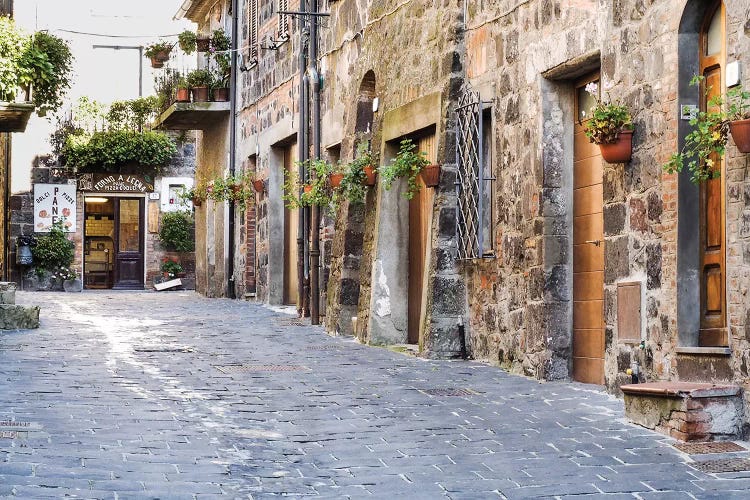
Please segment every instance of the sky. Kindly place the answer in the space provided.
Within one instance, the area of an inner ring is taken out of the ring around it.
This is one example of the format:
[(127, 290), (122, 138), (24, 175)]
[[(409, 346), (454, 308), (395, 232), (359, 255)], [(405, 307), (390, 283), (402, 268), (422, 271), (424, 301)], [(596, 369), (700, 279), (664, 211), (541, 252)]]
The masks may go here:
[[(139, 57), (139, 50), (124, 48), (150, 44), (165, 35), (176, 35), (184, 29), (196, 29), (193, 24), (184, 20), (174, 22), (173, 18), (183, 0), (15, 0), (14, 15), (17, 23), (28, 32), (47, 30), (53, 34), (69, 41), (75, 59), (74, 83), (65, 102), (69, 105), (84, 95), (106, 103), (116, 100), (137, 98), (139, 94), (139, 67), (143, 69), (143, 95), (153, 95), (154, 72), (148, 60)], [(47, 138), (54, 128), (54, 119), (50, 121), (32, 115), (25, 133), (13, 135), (13, 174), (10, 187), (14, 193), (30, 190), (30, 170), (34, 157), (49, 152)], [(192, 61), (178, 61), (178, 66), (190, 66)], [(105, 35), (99, 36), (71, 33), (72, 31)], [(95, 45), (122, 47), (118, 49), (108, 47), (94, 48)]]

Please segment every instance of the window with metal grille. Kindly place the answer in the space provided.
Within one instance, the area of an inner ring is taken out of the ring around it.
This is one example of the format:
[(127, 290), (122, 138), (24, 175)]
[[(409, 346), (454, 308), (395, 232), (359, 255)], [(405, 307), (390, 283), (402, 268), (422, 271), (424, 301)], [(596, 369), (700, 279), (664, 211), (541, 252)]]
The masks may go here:
[(485, 160), (491, 157), (491, 116), (489, 112), (482, 109), (483, 103), (478, 92), (467, 89), (459, 100), (457, 111), (456, 130), (457, 175), (456, 182), (457, 206), (457, 241), (458, 245), (457, 258), (463, 260), (492, 256), (492, 179), (485, 171)]
[(258, 8), (259, 0), (249, 0), (248, 5), (248, 48), (249, 46), (248, 56), (249, 60), (247, 65), (253, 65), (257, 64), (259, 52), (258, 51), (258, 15), (259, 17)]
[(278, 0), (278, 35), (279, 41), (285, 41), (289, 39), (289, 16), (284, 12), (288, 12), (289, 10), (288, 0)]

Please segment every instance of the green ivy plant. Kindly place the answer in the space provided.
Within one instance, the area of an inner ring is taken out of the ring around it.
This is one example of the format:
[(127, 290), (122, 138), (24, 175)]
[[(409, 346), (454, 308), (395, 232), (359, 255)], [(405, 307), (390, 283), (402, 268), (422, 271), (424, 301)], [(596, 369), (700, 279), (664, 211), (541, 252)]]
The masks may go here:
[(204, 69), (199, 69), (191, 71), (187, 74), (186, 79), (187, 84), (189, 88), (204, 87), (202, 86), (210, 87), (214, 80), (212, 73), (208, 70)]
[(344, 170), (344, 175), (339, 188), (341, 195), (347, 199), (353, 204), (360, 204), (364, 202), (366, 191), (365, 180), (366, 182), (366, 175), (363, 167), (375, 165), (375, 161), (370, 151), (369, 144), (367, 141), (360, 141), (357, 146), (355, 158), (351, 162), (347, 164)]
[(180, 252), (191, 252), (195, 250), (194, 227), (194, 219), (192, 215), (189, 211), (174, 211), (164, 213), (159, 234), (160, 241), (166, 250)]
[(62, 98), (71, 84), (70, 80), (73, 58), (67, 43), (59, 38), (44, 32), (38, 32), (32, 38), (17, 27), (12, 19), (0, 15), (0, 100), (13, 101), (17, 96), (18, 88), (32, 88), (33, 103), (39, 116), (45, 116), (48, 112), (55, 111), (62, 106)]
[(222, 202), (226, 201), (233, 202), (240, 206), (243, 210), (255, 200), (255, 194), (252, 185), (253, 176), (250, 172), (234, 176), (230, 175), (214, 179), (208, 182), (206, 189), (206, 196), (216, 202)]
[[(285, 181), (283, 187), (283, 198), (288, 208), (293, 209), (315, 205), (320, 206), (330, 206), (334, 200), (329, 192), (327, 184), (328, 176), (332, 171), (332, 167), (330, 163), (324, 160), (317, 159), (308, 159), (301, 163), (296, 161), (296, 168), (285, 172)], [(298, 169), (300, 165), (304, 165), (310, 176), (310, 181), (306, 184), (307, 188), (304, 185), (300, 195), (300, 183), (298, 173)]]
[(72, 263), (74, 259), (74, 243), (68, 239), (65, 232), (64, 220), (59, 220), (53, 223), (49, 233), (38, 237), (36, 246), (32, 247), (32, 252), (35, 268), (38, 275), (44, 274), (44, 271), (50, 271), (64, 267), (69, 267)]
[(379, 167), (379, 171), (383, 178), (383, 184), (386, 190), (390, 189), (395, 179), (403, 177), (407, 179), (408, 185), (407, 189), (402, 195), (410, 201), (420, 189), (417, 178), (422, 169), (430, 164), (426, 157), (426, 152), (415, 152), (416, 146), (410, 139), (405, 139), (400, 142), (399, 152), (389, 165)]
[[(729, 121), (750, 118), (750, 92), (743, 90), (740, 85), (729, 90), (725, 96), (715, 95), (707, 102), (707, 111), (699, 111), (689, 122), (692, 128), (691, 132), (685, 136), (685, 144), (681, 151), (672, 155), (667, 163), (663, 165), (663, 169), (669, 173), (681, 172), (686, 163), (691, 175), (691, 181), (696, 184), (721, 176), (720, 168), (716, 168), (716, 159), (724, 156), (729, 133)], [(690, 81), (691, 85), (701, 85), (704, 80), (703, 76), (697, 75)], [(708, 87), (705, 90), (707, 96), (712, 88)]]
[(147, 131), (141, 133), (117, 130), (113, 131), (97, 132), (90, 136), (69, 136), (63, 150), (66, 166), (76, 168), (78, 172), (117, 172), (122, 165), (129, 164), (136, 164), (142, 167), (149, 173), (158, 173), (177, 153), (176, 145), (170, 137), (161, 132)]
[(196, 45), (197, 37), (196, 33), (190, 30), (185, 30), (178, 35), (178, 43), (181, 50), (187, 55), (192, 54), (196, 49)]
[(585, 90), (595, 98), (597, 103), (595, 107), (591, 110), (591, 116), (585, 123), (584, 128), (584, 132), (591, 142), (597, 144), (610, 144), (616, 142), (621, 131), (634, 129), (631, 113), (627, 107), (621, 102), (617, 102), (604, 103), (598, 96), (598, 83), (592, 82), (585, 86)]

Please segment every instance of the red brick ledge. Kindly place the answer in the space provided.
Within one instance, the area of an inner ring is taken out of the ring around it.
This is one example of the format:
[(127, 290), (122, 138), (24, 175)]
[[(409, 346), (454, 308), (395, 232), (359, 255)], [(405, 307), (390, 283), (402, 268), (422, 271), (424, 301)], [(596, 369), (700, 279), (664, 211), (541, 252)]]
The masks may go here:
[(651, 382), (653, 383), (633, 384), (627, 384), (620, 387), (623, 393), (631, 395), (671, 397), (678, 398), (705, 398), (716, 397), (735, 396), (739, 394), (741, 390), (740, 386), (728, 385), (719, 385), (707, 383), (681, 382)]

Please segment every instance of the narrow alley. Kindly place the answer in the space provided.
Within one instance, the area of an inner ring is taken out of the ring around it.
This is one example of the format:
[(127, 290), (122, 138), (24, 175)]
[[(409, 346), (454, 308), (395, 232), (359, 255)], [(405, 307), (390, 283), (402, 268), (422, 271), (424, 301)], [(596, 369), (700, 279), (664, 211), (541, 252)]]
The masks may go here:
[[(203, 298), (192, 292), (89, 292), (81, 294), (18, 294), (19, 303), (35, 303), (44, 298), (41, 329), (0, 333), (0, 495), (24, 498), (207, 498), (222, 495), (238, 498), (304, 497), (329, 498), (537, 498), (541, 497), (618, 498), (748, 498), (750, 473), (705, 474), (687, 463), (708, 458), (685, 454), (672, 446), (676, 441), (625, 422), (621, 401), (592, 386), (575, 383), (537, 382), (476, 362), (426, 360), (326, 335), (321, 328), (304, 326), (296, 317), (246, 302)], [(742, 452), (708, 457), (741, 459), (750, 455)]]

